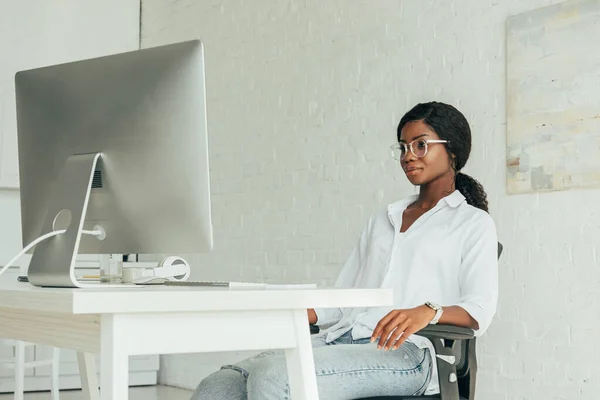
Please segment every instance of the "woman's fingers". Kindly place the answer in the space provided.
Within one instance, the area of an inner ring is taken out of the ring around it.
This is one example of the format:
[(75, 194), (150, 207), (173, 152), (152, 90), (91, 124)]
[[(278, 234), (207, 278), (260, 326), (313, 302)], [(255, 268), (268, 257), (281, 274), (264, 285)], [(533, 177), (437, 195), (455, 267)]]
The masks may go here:
[(390, 348), (394, 349), (396, 349), (392, 347), (396, 343), (402, 338), (406, 337), (406, 333), (408, 326), (406, 322), (401, 325), (400, 325), (393, 331), (388, 340), (385, 344), (384, 346), (384, 350), (389, 350)]
[(402, 336), (398, 338), (398, 339), (394, 344), (392, 348), (392, 350), (397, 350), (407, 339), (409, 337), (415, 333), (416, 333), (417, 329), (414, 328), (414, 326), (410, 326), (405, 328)]
[(385, 346), (389, 339), (391, 334), (401, 325), (406, 322), (406, 316), (404, 312), (398, 311), (392, 320), (387, 323), (383, 328), (380, 335), (378, 345), (378, 350)]
[(373, 342), (379, 338), (380, 338), (382, 332), (384, 328), (396, 315), (399, 311), (400, 310), (395, 310), (390, 312), (389, 312), (385, 317), (380, 320), (375, 328), (371, 337), (371, 342)]
[(371, 342), (378, 340), (377, 349), (383, 348), (386, 350), (391, 349), (396, 350), (411, 336), (427, 325), (433, 317), (430, 313), (434, 312), (426, 306), (421, 306), (416, 308), (403, 310), (395, 310), (389, 313), (383, 318), (379, 322), (373, 332), (371, 338)]

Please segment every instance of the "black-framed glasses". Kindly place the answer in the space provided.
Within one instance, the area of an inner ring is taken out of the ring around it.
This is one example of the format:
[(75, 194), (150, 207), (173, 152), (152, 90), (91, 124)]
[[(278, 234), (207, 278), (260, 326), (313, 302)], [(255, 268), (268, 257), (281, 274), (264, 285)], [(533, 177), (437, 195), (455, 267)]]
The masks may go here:
[(395, 160), (403, 160), (409, 150), (415, 157), (420, 158), (425, 157), (428, 151), (429, 144), (444, 143), (450, 143), (446, 140), (422, 139), (418, 139), (408, 143), (402, 142), (398, 142), (391, 145), (390, 149), (392, 156)]

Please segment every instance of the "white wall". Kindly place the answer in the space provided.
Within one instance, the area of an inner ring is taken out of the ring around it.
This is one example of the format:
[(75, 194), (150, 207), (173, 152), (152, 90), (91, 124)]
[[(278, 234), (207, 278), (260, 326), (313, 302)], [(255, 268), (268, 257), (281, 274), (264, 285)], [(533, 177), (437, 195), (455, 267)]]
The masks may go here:
[(15, 190), (0, 190), (0, 218), (2, 227), (0, 230), (0, 265), (4, 265), (8, 261), (17, 253), (22, 246), (21, 239), (21, 231), (20, 208), (19, 192)]
[[(501, 297), (497, 319), (480, 344), (479, 399), (595, 399), (600, 391), (600, 368), (595, 358), (600, 352), (596, 337), (600, 329), (599, 253), (600, 233), (600, 190), (589, 190), (508, 196), (505, 187), (505, 23), (507, 16), (558, 2), (550, 0), (427, 0), (247, 1), (143, 0), (142, 47), (195, 38), (202, 38), (206, 45), (208, 105), (216, 248), (212, 254), (192, 259), (196, 269), (192, 278), (332, 282), (370, 212), (412, 191), (401, 172), (388, 157), (387, 146), (394, 141), (396, 125), (403, 113), (416, 102), (434, 99), (453, 103), (467, 114), (474, 132), (474, 147), (467, 171), (482, 181), (489, 193), (491, 210), (506, 250), (501, 262)], [(165, 356), (162, 377), (164, 383), (191, 387), (223, 361), (225, 356)]]
[(48, 1), (44, 0), (0, 0), (0, 53), (3, 57), (0, 66), (0, 266), (9, 260), (21, 247), (21, 233), (19, 191), (2, 189), (6, 187), (18, 187), (17, 142), (14, 85), (15, 71), (131, 50), (139, 49), (139, 0), (89, 0), (84, 2), (77, 0)]

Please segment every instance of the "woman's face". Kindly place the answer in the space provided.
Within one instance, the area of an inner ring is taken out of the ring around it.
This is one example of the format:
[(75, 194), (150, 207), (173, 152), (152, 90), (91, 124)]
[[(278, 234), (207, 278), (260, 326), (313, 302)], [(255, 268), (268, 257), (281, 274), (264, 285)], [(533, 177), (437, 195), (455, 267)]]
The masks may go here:
[[(427, 152), (424, 157), (418, 158), (408, 149), (405, 156), (400, 162), (403, 169), (409, 181), (416, 186), (427, 184), (444, 175), (452, 172), (452, 169), (446, 148), (443, 143), (427, 143)], [(407, 123), (402, 129), (400, 142), (408, 144), (414, 141), (413, 148), (417, 154), (419, 149), (423, 144), (422, 140), (438, 140), (441, 138), (427, 125), (422, 120)]]

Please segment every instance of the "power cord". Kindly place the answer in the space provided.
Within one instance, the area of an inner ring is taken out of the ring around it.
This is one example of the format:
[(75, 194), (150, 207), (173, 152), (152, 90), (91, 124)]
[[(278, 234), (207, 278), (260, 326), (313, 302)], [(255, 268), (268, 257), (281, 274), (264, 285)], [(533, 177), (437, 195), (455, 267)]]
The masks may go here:
[[(52, 237), (60, 235), (65, 233), (67, 231), (64, 229), (50, 232), (39, 237), (33, 241), (24, 248), (12, 259), (5, 265), (0, 269), (0, 276), (9, 268), (21, 257), (28, 251), (33, 247), (39, 243)], [(106, 233), (102, 230), (98, 229), (96, 230), (82, 230), (81, 233), (98, 237), (102, 237)]]

